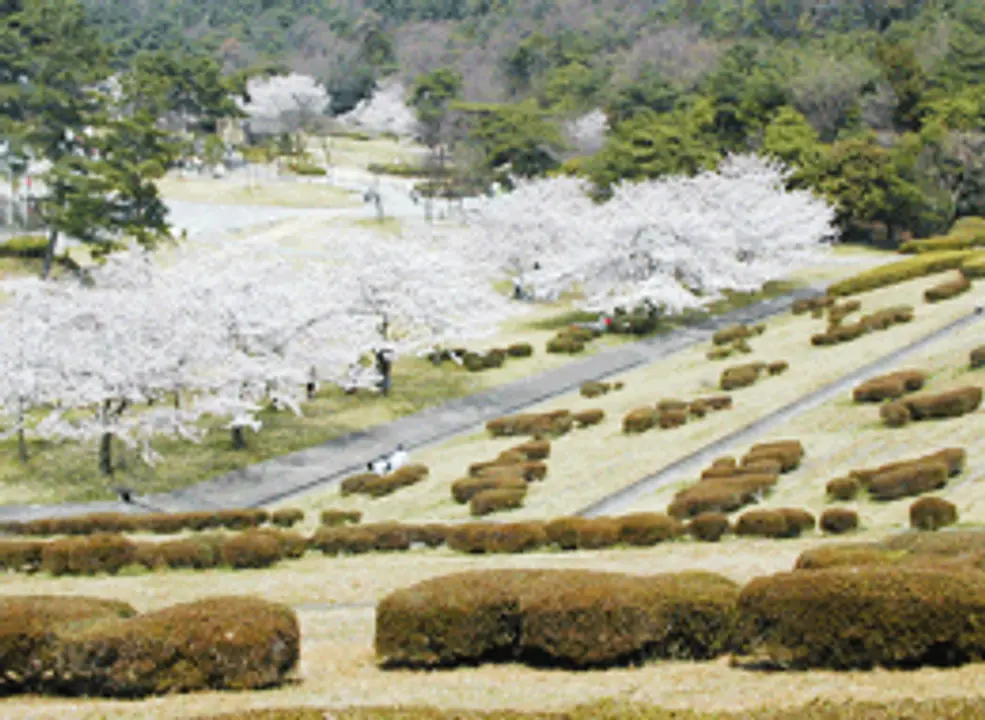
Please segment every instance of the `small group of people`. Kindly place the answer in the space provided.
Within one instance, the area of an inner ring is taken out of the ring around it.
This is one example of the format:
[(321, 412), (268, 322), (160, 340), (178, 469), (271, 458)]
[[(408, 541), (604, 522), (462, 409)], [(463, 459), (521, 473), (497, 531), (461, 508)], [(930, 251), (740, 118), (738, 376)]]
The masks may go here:
[(408, 463), (409, 455), (402, 444), (398, 444), (395, 450), (390, 453), (386, 453), (367, 463), (367, 469), (371, 472), (382, 476), (393, 472)]

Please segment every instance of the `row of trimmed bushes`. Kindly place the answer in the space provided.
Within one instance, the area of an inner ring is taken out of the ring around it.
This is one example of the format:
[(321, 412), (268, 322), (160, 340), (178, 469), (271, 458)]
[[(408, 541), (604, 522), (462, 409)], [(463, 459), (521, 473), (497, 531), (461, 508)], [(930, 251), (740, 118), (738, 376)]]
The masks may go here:
[(917, 240), (910, 240), (901, 245), (899, 252), (903, 254), (921, 254), (944, 251), (965, 250), (985, 246), (985, 218), (969, 216), (958, 220), (946, 235)]
[(607, 382), (597, 381), (589, 381), (582, 384), (580, 388), (580, 392), (581, 396), (591, 399), (607, 394), (613, 391), (620, 391), (625, 387), (622, 381)]
[(798, 440), (784, 440), (753, 445), (738, 463), (732, 456), (717, 459), (703, 471), (699, 482), (676, 493), (667, 510), (670, 516), (681, 519), (693, 517), (706, 512), (731, 513), (768, 495), (777, 482), (779, 475), (797, 469), (804, 455), (803, 445)]
[(173, 534), (185, 531), (202, 531), (218, 529), (240, 530), (263, 525), (267, 523), (280, 527), (290, 528), (304, 519), (304, 512), (298, 509), (286, 508), (273, 511), (258, 509), (231, 509), (227, 510), (171, 513), (128, 514), (111, 512), (0, 523), (0, 533), (15, 535), (42, 536), (65, 535), (87, 535), (97, 533), (138, 533)]
[(811, 338), (811, 344), (816, 347), (826, 347), (853, 341), (874, 331), (886, 330), (895, 325), (912, 322), (914, 315), (912, 306), (896, 306), (877, 311), (863, 316), (853, 323), (849, 324), (831, 324), (825, 332), (814, 334)]
[(484, 352), (466, 352), (461, 355), (463, 365), (469, 372), (478, 372), (502, 367), (508, 358), (521, 358), (532, 357), (534, 350), (530, 343), (516, 343), (504, 348), (494, 348)]
[(757, 362), (727, 368), (720, 374), (719, 387), (725, 391), (739, 389), (753, 385), (762, 377), (764, 372), (769, 376), (774, 376), (782, 374), (788, 370), (789, 366), (787, 362), (782, 360), (769, 363)]
[(922, 389), (927, 379), (926, 373), (919, 370), (901, 370), (867, 380), (857, 386), (853, 390), (853, 399), (855, 403), (880, 402), (887, 400), (894, 400), (912, 392)]
[(795, 300), (792, 306), (792, 314), (797, 315), (819, 312), (823, 314), (824, 310), (835, 302), (835, 298), (827, 295), (809, 298), (802, 298)]
[(969, 250), (947, 250), (926, 253), (869, 269), (857, 275), (832, 284), (827, 291), (830, 296), (836, 297), (856, 294), (951, 270), (956, 270), (962, 267), (963, 263), (976, 255), (979, 251)]
[(862, 490), (867, 491), (871, 500), (886, 501), (921, 495), (944, 487), (950, 478), (964, 471), (967, 454), (963, 448), (946, 448), (921, 457), (891, 463), (874, 468), (851, 470), (847, 477), (837, 478), (827, 483), (826, 493), (830, 499), (846, 501), (855, 499)]
[(496, 418), (487, 422), (485, 427), (492, 437), (536, 436), (558, 436), (563, 435), (570, 431), (575, 425), (575, 420), (570, 410), (557, 410), (541, 413), (524, 413)]
[(343, 497), (354, 494), (360, 494), (375, 498), (385, 497), (403, 488), (417, 484), (426, 480), (429, 474), (429, 468), (422, 464), (411, 464), (399, 468), (393, 472), (382, 476), (372, 472), (362, 473), (344, 479), (340, 485), (340, 493)]
[[(856, 299), (852, 299), (839, 303), (833, 303), (827, 306), (829, 325), (834, 326), (840, 325), (847, 316), (861, 310), (861, 302)], [(823, 310), (820, 316), (823, 317)]]
[[(504, 451), (491, 461), (472, 463), (468, 469), (468, 476), (455, 481), (450, 488), (454, 501), (460, 504), (468, 503), (472, 516), (483, 516), (494, 512), (521, 508), (526, 495), (528, 483), (543, 480), (547, 473), (547, 466), (544, 460), (550, 456), (550, 444), (547, 440), (536, 438)], [(597, 423), (605, 414), (599, 409)]]
[(758, 324), (751, 327), (745, 324), (737, 324), (717, 330), (712, 337), (712, 343), (716, 346), (721, 346), (733, 344), (736, 340), (746, 340), (752, 337), (764, 334), (767, 327), (763, 324)]
[(290, 607), (250, 597), (213, 597), (142, 614), (125, 602), (80, 596), (11, 596), (0, 598), (0, 655), (4, 669), (0, 676), (0, 694), (43, 694), (131, 698), (206, 690), (253, 690), (280, 684), (299, 661), (300, 633), (297, 617)]
[(683, 426), (692, 418), (703, 419), (709, 412), (732, 409), (732, 398), (728, 395), (702, 397), (691, 401), (668, 399), (660, 400), (654, 407), (646, 406), (633, 409), (624, 416), (622, 423), (623, 432), (629, 434), (643, 433), (653, 428), (669, 429)]
[(114, 533), (99, 533), (83, 536), (72, 536), (51, 540), (0, 540), (0, 570), (34, 573), (42, 570), (55, 576), (76, 575), (116, 574), (128, 566), (142, 566), (148, 570), (171, 569), (204, 569), (222, 567), (237, 569), (269, 567), (283, 559), (301, 557), (308, 548), (308, 539), (296, 532), (269, 528), (253, 528), (240, 533), (230, 534), (206, 533), (160, 542), (140, 542)]
[(648, 576), (573, 570), (497, 570), (464, 572), (430, 579), (387, 595), (377, 604), (374, 647), (382, 666), (441, 667), (501, 661), (570, 668), (606, 667), (655, 659), (708, 660), (730, 653), (765, 658), (780, 667), (837, 669), (955, 664), (985, 657), (985, 629), (975, 619), (985, 612), (985, 575), (969, 566), (940, 569), (903, 564), (799, 570), (756, 578), (743, 587), (720, 575), (702, 571)]
[(575, 325), (571, 325), (557, 332), (546, 344), (546, 352), (554, 354), (577, 354), (583, 352), (586, 344), (601, 336), (601, 331)]
[(969, 386), (935, 394), (923, 394), (897, 399), (880, 406), (880, 417), (886, 426), (894, 428), (904, 426), (913, 421), (959, 417), (977, 410), (982, 402), (982, 387)]

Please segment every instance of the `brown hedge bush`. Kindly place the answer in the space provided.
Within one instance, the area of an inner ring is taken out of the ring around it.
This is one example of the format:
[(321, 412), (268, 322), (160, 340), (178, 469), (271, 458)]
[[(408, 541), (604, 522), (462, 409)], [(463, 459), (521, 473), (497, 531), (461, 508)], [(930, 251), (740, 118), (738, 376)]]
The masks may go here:
[(721, 513), (705, 512), (698, 515), (691, 520), (687, 527), (687, 532), (696, 540), (708, 542), (717, 542), (730, 530), (730, 524), (727, 516)]
[(420, 464), (410, 464), (402, 467), (389, 474), (368, 479), (354, 492), (376, 498), (387, 496), (403, 488), (417, 484), (427, 479), (429, 472), (427, 466)]
[(506, 437), (527, 435), (540, 436), (557, 436), (565, 434), (574, 426), (570, 411), (564, 410), (558, 410), (539, 414), (521, 414), (497, 418), (486, 423), (486, 429), (494, 437)]
[(759, 379), (761, 370), (757, 365), (742, 365), (727, 368), (722, 372), (719, 382), (719, 387), (723, 390), (727, 391), (747, 387), (752, 385)]
[(620, 526), (618, 521), (612, 518), (605, 517), (593, 518), (571, 517), (561, 517), (549, 521), (545, 526), (545, 530), (551, 543), (563, 550), (592, 549), (600, 549), (614, 546), (620, 542)]
[(957, 522), (958, 518), (957, 507), (952, 503), (941, 498), (933, 497), (924, 497), (915, 501), (910, 505), (909, 512), (910, 526), (915, 529), (929, 531), (934, 531)]
[(528, 461), (541, 460), (547, 459), (550, 455), (551, 446), (549, 440), (539, 439), (533, 439), (511, 449), (523, 453)]
[(300, 633), (296, 614), (289, 607), (254, 598), (229, 596), (210, 598), (132, 617), (103, 622), (61, 636), (59, 652), (60, 676), (57, 689), (68, 694), (120, 697), (139, 697), (211, 689), (253, 690), (279, 684), (299, 660)]
[(734, 530), (735, 534), (739, 536), (749, 536), (773, 538), (787, 538), (799, 536), (801, 529), (797, 522), (792, 522), (783, 514), (776, 510), (770, 509), (756, 509), (745, 512), (737, 519)]
[(304, 520), (304, 512), (296, 508), (283, 508), (272, 512), (270, 518), (270, 522), (277, 527), (288, 528), (292, 527), (296, 524)]
[(781, 361), (775, 361), (767, 364), (767, 371), (769, 375), (774, 376), (782, 374), (789, 369), (789, 365), (787, 361)]
[(521, 343), (515, 343), (510, 345), (505, 349), (508, 356), (515, 358), (523, 358), (532, 356), (534, 351), (533, 346), (529, 343), (523, 342)]
[(899, 461), (868, 469), (855, 469), (850, 472), (850, 476), (856, 478), (863, 487), (867, 487), (874, 477), (881, 474), (918, 464), (942, 462), (947, 465), (949, 476), (954, 476), (963, 471), (966, 459), (966, 451), (961, 448), (946, 448), (930, 454), (907, 460)]
[(34, 596), (0, 596), (0, 671), (0, 696), (18, 693), (37, 693), (49, 691), (60, 677), (61, 653), (60, 635), (68, 628), (80, 629), (90, 624), (134, 616), (137, 612), (128, 604), (120, 601), (79, 596), (61, 595), (54, 596), (38, 595)]
[(357, 510), (348, 510), (326, 509), (321, 512), (320, 517), (321, 524), (325, 526), (332, 526), (348, 524), (356, 524), (360, 522), (362, 518), (362, 512)]
[(429, 580), (391, 594), (378, 603), (374, 647), (383, 666), (403, 665), (431, 667), (504, 660), (573, 667), (604, 666), (655, 657), (682, 659), (707, 659), (729, 651), (735, 631), (738, 586), (722, 577), (702, 572), (648, 577), (568, 570), (496, 570), (459, 573)]
[(275, 540), (278, 544), (280, 548), (280, 553), (283, 558), (297, 559), (303, 556), (308, 548), (308, 539), (299, 533), (284, 529), (268, 528), (259, 528), (247, 532), (261, 534), (269, 537)]
[(857, 496), (861, 488), (859, 481), (853, 477), (835, 478), (826, 484), (826, 495), (833, 500), (846, 501), (854, 500)]
[(450, 549), (468, 554), (519, 553), (541, 549), (550, 542), (542, 522), (501, 523), (474, 522), (457, 525), (448, 529), (447, 544)]
[(591, 399), (597, 397), (607, 394), (612, 388), (611, 384), (606, 382), (593, 381), (589, 381), (582, 384), (580, 388), (580, 392), (581, 396)]
[(405, 526), (410, 544), (420, 544), (430, 548), (436, 548), (445, 544), (448, 536), (451, 531), (451, 527), (438, 523), (427, 523), (418, 525), (409, 525)]
[(781, 514), (786, 520), (792, 531), (799, 535), (804, 532), (812, 530), (816, 527), (817, 521), (813, 514), (801, 508), (780, 508), (776, 511)]
[(822, 546), (806, 550), (799, 555), (795, 564), (794, 570), (813, 570), (837, 567), (859, 567), (869, 565), (882, 565), (897, 562), (907, 553), (889, 550), (878, 543), (846, 543), (844, 544)]
[(880, 402), (899, 398), (908, 393), (920, 390), (926, 382), (926, 374), (918, 370), (902, 370), (873, 378), (860, 384), (853, 391), (853, 401), (858, 402)]
[(0, 571), (10, 571), (32, 573), (37, 571), (41, 565), (42, 553), (45, 543), (31, 540), (0, 540)]
[(342, 496), (345, 496), (361, 492), (366, 483), (381, 477), (375, 473), (360, 473), (344, 479), (340, 485), (340, 492)]
[(669, 398), (665, 398), (657, 402), (656, 406), (656, 410), (660, 413), (671, 411), (687, 411), (689, 407), (689, 403), (686, 401)]
[(928, 289), (924, 293), (924, 300), (929, 303), (934, 303), (953, 298), (970, 290), (972, 285), (971, 281), (961, 273), (952, 279), (938, 284)]
[(857, 300), (849, 300), (841, 304), (832, 304), (828, 309), (828, 317), (831, 324), (837, 325), (847, 316), (861, 309), (861, 303)]
[(474, 495), (469, 502), (470, 516), (484, 516), (496, 512), (521, 508), (526, 494), (526, 486), (522, 489), (508, 489), (500, 488), (483, 490)]
[(696, 418), (704, 418), (712, 409), (707, 402), (701, 399), (697, 399), (689, 403), (687, 409), (688, 414)]
[(713, 464), (701, 472), (701, 481), (707, 480), (738, 477), (741, 473), (741, 470), (733, 465), (733, 466)]
[(600, 424), (606, 415), (602, 409), (589, 409), (574, 413), (572, 417), (578, 427), (583, 428)]
[(778, 475), (782, 473), (784, 466), (781, 461), (772, 456), (762, 455), (756, 455), (744, 457), (741, 466), (732, 471), (734, 476), (752, 475), (759, 474)]
[(742, 590), (738, 605), (743, 620), (754, 630), (753, 644), (782, 666), (798, 668), (824, 667), (838, 669), (956, 664), (985, 657), (985, 626), (969, 622), (969, 618), (985, 614), (985, 574), (975, 571), (964, 572), (900, 566), (890, 567), (878, 565), (786, 573), (754, 579)]
[(742, 465), (747, 466), (767, 460), (772, 460), (781, 464), (781, 472), (785, 473), (796, 469), (806, 453), (801, 442), (796, 440), (784, 440), (773, 442), (754, 444), (742, 459)]
[(527, 482), (517, 474), (509, 475), (503, 474), (474, 478), (462, 478), (452, 483), (451, 492), (453, 499), (460, 504), (468, 503), (477, 493), (489, 490), (505, 490), (526, 491)]
[(237, 569), (270, 567), (283, 558), (282, 544), (275, 538), (258, 530), (251, 530), (227, 538), (223, 543), (220, 550), (222, 560), (224, 564)]
[(895, 534), (883, 539), (881, 544), (888, 549), (896, 551), (903, 551), (917, 555), (925, 555), (951, 557), (985, 551), (985, 532), (978, 530), (947, 530), (937, 533), (909, 532)]
[(970, 369), (977, 369), (985, 366), (985, 346), (981, 346), (976, 348), (975, 348), (970, 352), (969, 359)]
[(683, 426), (687, 423), (688, 415), (687, 410), (670, 410), (659, 413), (657, 423), (661, 429), (671, 429)]
[(982, 400), (982, 387), (970, 386), (935, 394), (915, 395), (895, 401), (905, 406), (913, 420), (924, 420), (929, 419), (958, 417), (978, 409)]
[(652, 513), (643, 512), (613, 518), (618, 524), (619, 542), (623, 544), (642, 547), (653, 546), (661, 542), (670, 540), (680, 535), (681, 531), (681, 525), (678, 521), (662, 513)]
[(715, 512), (730, 513), (746, 505), (756, 502), (767, 494), (777, 482), (777, 475), (748, 475), (746, 476), (705, 480), (677, 493), (666, 511), (670, 516), (680, 520), (691, 518), (706, 512)]
[(370, 526), (340, 526), (319, 528), (310, 539), (309, 543), (311, 548), (319, 550), (327, 555), (352, 554), (363, 554), (373, 551), (376, 534)]
[(831, 534), (842, 534), (856, 530), (859, 525), (859, 518), (857, 512), (853, 510), (844, 508), (830, 508), (823, 511), (820, 517), (819, 526), (822, 531)]
[(948, 469), (945, 462), (925, 462), (911, 464), (876, 475), (868, 484), (867, 489), (870, 496), (873, 500), (887, 501), (921, 494), (938, 489), (946, 485), (948, 477)]
[(177, 539), (159, 543), (143, 543), (138, 546), (136, 560), (145, 567), (152, 570), (164, 569), (193, 569), (198, 570), (219, 567), (223, 562), (221, 549), (227, 538), (222, 535), (198, 535), (189, 538)]
[(731, 409), (733, 405), (731, 396), (727, 395), (719, 395), (715, 396), (711, 396), (702, 398), (707, 405), (716, 411), (721, 410)]
[(553, 354), (575, 354), (583, 352), (585, 348), (585, 342), (567, 334), (558, 334), (550, 339), (546, 345), (546, 352)]
[(711, 339), (715, 346), (727, 345), (736, 341), (750, 337), (753, 334), (750, 328), (743, 324), (737, 324), (715, 331)]
[(835, 302), (835, 298), (828, 296), (822, 296), (817, 298), (803, 298), (795, 300), (791, 307), (793, 315), (801, 315), (818, 309), (822, 310)]
[(905, 404), (900, 401), (894, 401), (885, 404), (880, 407), (880, 418), (887, 427), (894, 428), (902, 427), (908, 424), (912, 419), (911, 413)]
[(657, 411), (649, 407), (642, 407), (632, 410), (624, 416), (622, 423), (623, 432), (628, 434), (645, 432), (655, 426), (659, 415)]
[(67, 537), (47, 542), (42, 550), (41, 569), (53, 575), (93, 575), (101, 573), (116, 574), (125, 566), (135, 563), (137, 545), (123, 536), (105, 533), (97, 533), (92, 535), (80, 537)]

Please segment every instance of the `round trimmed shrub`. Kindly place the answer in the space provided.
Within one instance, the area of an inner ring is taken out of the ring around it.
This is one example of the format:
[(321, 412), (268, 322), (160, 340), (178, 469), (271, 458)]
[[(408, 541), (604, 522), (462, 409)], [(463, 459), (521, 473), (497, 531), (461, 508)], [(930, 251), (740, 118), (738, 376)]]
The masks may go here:
[(756, 630), (752, 644), (781, 665), (794, 668), (820, 667), (837, 669), (934, 665), (952, 665), (985, 657), (985, 624), (969, 622), (969, 618), (985, 616), (985, 575), (978, 571), (942, 570), (904, 566), (875, 566), (784, 573), (752, 580), (742, 591), (738, 605), (743, 621)]
[(619, 542), (634, 546), (652, 546), (664, 541), (670, 540), (679, 535), (681, 530), (680, 523), (672, 518), (660, 513), (636, 513), (613, 519), (618, 523)]
[(479, 492), (470, 499), (470, 516), (482, 516), (505, 510), (517, 509), (523, 506), (523, 501), (526, 495), (526, 488), (521, 489), (490, 489)]
[(855, 499), (861, 489), (861, 486), (857, 479), (853, 477), (835, 478), (826, 484), (826, 493), (829, 498), (840, 501), (850, 501)]
[(667, 410), (659, 413), (657, 420), (658, 425), (662, 429), (671, 429), (683, 426), (687, 423), (688, 415), (687, 410)]
[(58, 689), (69, 694), (120, 697), (140, 697), (210, 689), (251, 690), (279, 684), (299, 660), (300, 632), (296, 615), (289, 607), (255, 598), (230, 596), (210, 598), (128, 618), (99, 623), (60, 638)]
[(883, 422), (887, 427), (894, 428), (902, 427), (908, 424), (912, 418), (910, 411), (906, 405), (900, 401), (887, 402), (880, 407), (880, 416)]
[(285, 508), (273, 511), (271, 514), (270, 520), (273, 525), (284, 528), (289, 528), (298, 523), (303, 521), (304, 517), (304, 511), (294, 508)]
[(334, 526), (348, 524), (355, 524), (360, 522), (362, 518), (362, 512), (354, 510), (352, 511), (329, 509), (321, 511), (320, 518), (321, 524), (325, 526)]
[(500, 553), (513, 554), (542, 549), (549, 541), (542, 522), (495, 523), (475, 522), (460, 524), (449, 529), (447, 539), (448, 547), (456, 551), (473, 554)]
[(530, 343), (523, 342), (519, 343), (516, 343), (509, 345), (506, 351), (510, 357), (519, 358), (529, 357), (533, 355), (534, 349)]
[(597, 397), (607, 394), (611, 388), (609, 383), (596, 381), (589, 381), (582, 384), (580, 388), (580, 392), (581, 396), (591, 399)]
[(868, 484), (867, 489), (871, 498), (876, 500), (887, 501), (920, 494), (941, 488), (948, 482), (948, 467), (944, 461), (925, 461), (907, 465), (878, 474)]
[(227, 565), (237, 569), (250, 568), (263, 568), (270, 567), (283, 557), (281, 543), (274, 537), (258, 530), (250, 530), (227, 538), (223, 543), (220, 550), (222, 562)]
[(428, 523), (420, 525), (410, 525), (404, 526), (411, 544), (421, 544), (429, 548), (435, 548), (445, 544), (448, 536), (451, 530), (449, 526), (437, 523)]
[(819, 527), (823, 532), (831, 534), (843, 534), (858, 529), (859, 523), (859, 518), (857, 512), (853, 510), (844, 508), (831, 508), (824, 511), (820, 516)]
[(719, 385), (721, 389), (727, 391), (747, 387), (752, 385), (759, 379), (760, 369), (750, 365), (745, 365), (725, 369), (722, 373), (720, 378)]
[(602, 517), (598, 518), (562, 517), (549, 521), (545, 527), (550, 542), (563, 550), (590, 549), (599, 549), (613, 546), (619, 543), (620, 535), (620, 527), (618, 522), (611, 518)]
[(629, 412), (623, 419), (623, 432), (628, 434), (644, 432), (654, 427), (657, 421), (658, 413), (654, 409), (647, 407), (640, 407)]
[(582, 428), (596, 425), (604, 420), (605, 414), (602, 409), (589, 409), (579, 412), (575, 412), (572, 416), (577, 426)]
[(40, 541), (0, 540), (0, 571), (10, 571), (30, 573), (36, 572), (40, 568), (43, 550), (46, 543)]
[(746, 511), (737, 520), (734, 531), (737, 536), (750, 536), (774, 538), (789, 538), (800, 534), (799, 527), (791, 524), (785, 516), (777, 510), (763, 509)]
[(730, 525), (728, 517), (722, 513), (706, 512), (698, 515), (690, 521), (687, 527), (688, 533), (696, 540), (708, 542), (717, 542), (729, 531)]
[(936, 497), (924, 497), (913, 502), (909, 509), (910, 526), (915, 529), (929, 531), (934, 531), (940, 528), (956, 523), (958, 519), (957, 507), (952, 503), (944, 499)]
[(451, 490), (453, 499), (460, 504), (468, 503), (480, 492), (491, 490), (506, 490), (526, 492), (527, 482), (514, 470), (507, 470), (503, 473), (474, 478), (462, 478), (452, 483)]
[(776, 511), (785, 518), (788, 524), (789, 532), (794, 535), (798, 536), (804, 532), (812, 530), (816, 527), (816, 520), (813, 514), (801, 508), (781, 508)]
[(893, 563), (903, 558), (908, 553), (889, 550), (885, 547), (877, 543), (845, 543), (847, 544), (829, 545), (808, 549), (801, 553), (796, 562), (794, 570), (813, 570), (844, 566), (851, 567)]
[(767, 367), (767, 371), (769, 375), (774, 376), (782, 374), (789, 369), (789, 365), (787, 361), (776, 361), (768, 364)]
[(511, 449), (513, 449), (524, 454), (527, 460), (543, 460), (549, 458), (551, 446), (549, 440), (539, 439), (533, 439)]
[(100, 573), (115, 575), (124, 567), (136, 562), (137, 545), (120, 535), (101, 533), (91, 535), (79, 537), (70, 537), (54, 540), (44, 545), (41, 556), (41, 569), (54, 575), (94, 575)]

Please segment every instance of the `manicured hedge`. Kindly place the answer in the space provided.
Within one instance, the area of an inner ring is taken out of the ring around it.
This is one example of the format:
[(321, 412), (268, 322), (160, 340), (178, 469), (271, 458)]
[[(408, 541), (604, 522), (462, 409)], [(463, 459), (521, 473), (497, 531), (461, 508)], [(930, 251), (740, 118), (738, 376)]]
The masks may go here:
[(624, 416), (622, 423), (623, 432), (629, 434), (644, 432), (656, 426), (659, 418), (659, 412), (651, 407), (642, 407), (632, 410)]
[(340, 491), (343, 496), (350, 494), (363, 494), (375, 498), (384, 497), (394, 493), (403, 488), (417, 484), (426, 480), (429, 474), (429, 470), (427, 466), (420, 464), (412, 464), (404, 466), (385, 476), (380, 476), (373, 474), (364, 474), (356, 477), (360, 480), (356, 483), (351, 483), (354, 477), (343, 481)]
[(513, 554), (541, 549), (550, 543), (543, 522), (489, 523), (476, 522), (457, 525), (448, 529), (446, 541), (449, 549), (470, 554), (503, 553)]
[(882, 406), (880, 410), (880, 416), (885, 424), (890, 427), (901, 427), (912, 421), (958, 417), (976, 411), (982, 402), (982, 388), (975, 386), (969, 386), (935, 394), (923, 394), (902, 398)]
[(827, 295), (811, 298), (802, 298), (795, 300), (792, 306), (792, 313), (795, 315), (800, 315), (815, 311), (822, 311), (834, 304), (835, 298)]
[(574, 422), (570, 412), (566, 409), (536, 414), (521, 414), (497, 418), (486, 423), (486, 429), (494, 437), (507, 437), (528, 435), (539, 436), (557, 436), (565, 434), (571, 430)]
[(894, 325), (912, 322), (914, 315), (912, 306), (894, 306), (864, 316), (854, 323), (850, 324), (831, 324), (825, 332), (813, 335), (811, 339), (811, 344), (816, 347), (822, 347), (831, 346), (855, 340), (874, 331), (886, 330)]
[(745, 624), (754, 629), (751, 645), (784, 667), (849, 669), (879, 666), (898, 667), (960, 663), (985, 658), (985, 625), (968, 620), (985, 615), (985, 574), (975, 571), (939, 570), (915, 567), (876, 565), (786, 573), (755, 579), (742, 590), (737, 606)]
[(829, 534), (842, 534), (856, 530), (859, 525), (859, 518), (857, 512), (853, 510), (845, 508), (830, 508), (823, 511), (820, 517), (819, 526), (822, 531)]
[(853, 402), (880, 402), (899, 398), (906, 394), (922, 389), (926, 381), (926, 375), (923, 371), (915, 370), (903, 370), (872, 378), (853, 388)]
[(948, 475), (952, 477), (960, 473), (964, 470), (966, 459), (966, 451), (961, 448), (947, 448), (915, 458), (899, 461), (868, 469), (855, 469), (850, 472), (850, 476), (856, 478), (862, 486), (867, 488), (875, 477), (898, 469), (920, 464), (942, 462), (947, 466)]
[(572, 416), (577, 426), (581, 428), (593, 426), (599, 424), (604, 419), (605, 415), (604, 410), (595, 408), (597, 409), (588, 409), (583, 411), (575, 412)]
[(861, 489), (861, 486), (857, 479), (853, 477), (835, 478), (826, 484), (826, 495), (833, 500), (846, 501), (854, 500)]
[(527, 482), (516, 472), (506, 467), (506, 472), (482, 477), (474, 477), (462, 478), (452, 483), (451, 488), (452, 497), (456, 503), (463, 504), (469, 503), (476, 495), (484, 491), (493, 490), (510, 490), (526, 492)]
[(985, 278), (985, 253), (979, 253), (974, 256), (969, 258), (962, 263), (961, 268), (961, 272), (966, 278), (973, 279)]
[(171, 513), (128, 514), (122, 513), (96, 513), (72, 516), (47, 518), (23, 522), (9, 522), (0, 524), (0, 531), (16, 535), (50, 536), (57, 535), (89, 535), (97, 533), (131, 533), (144, 532), (160, 534), (172, 534), (189, 530), (197, 531), (222, 528), (236, 530), (259, 526), (270, 520), (270, 512), (260, 509), (230, 509), (230, 510)]
[(806, 550), (799, 555), (794, 570), (814, 570), (838, 567), (856, 567), (868, 565), (884, 565), (900, 561), (908, 553), (890, 550), (878, 543), (846, 543), (834, 545), (826, 545)]
[(652, 658), (709, 659), (729, 651), (734, 643), (737, 624), (735, 605), (740, 589), (724, 577), (700, 572), (647, 576), (565, 570), (497, 570), (460, 573), (431, 579), (387, 595), (377, 606), (374, 647), (383, 666), (437, 667), (505, 660), (575, 668), (607, 666)]
[(937, 273), (960, 268), (965, 261), (975, 255), (977, 251), (950, 251), (930, 252), (870, 269), (850, 278), (835, 283), (827, 289), (829, 295), (835, 297), (856, 294), (892, 285)]
[(969, 217), (960, 219), (946, 235), (917, 240), (910, 240), (901, 245), (899, 252), (905, 254), (920, 254), (944, 251), (966, 250), (985, 245), (985, 228), (982, 224), (982, 218)]
[(279, 684), (298, 662), (300, 642), (299, 626), (294, 612), (286, 606), (247, 597), (216, 597), (139, 615), (128, 604), (91, 598), (34, 596), (0, 598), (0, 664), (5, 672), (0, 675), (0, 691), (130, 698), (212, 689), (252, 690)]
[(137, 545), (123, 536), (107, 533), (98, 533), (89, 536), (81, 537), (69, 537), (51, 541), (44, 546), (41, 557), (41, 569), (53, 575), (93, 575), (102, 573), (117, 574), (122, 568), (134, 563), (136, 558)]
[(678, 519), (688, 519), (707, 512), (715, 512), (730, 513), (757, 501), (768, 494), (777, 481), (777, 475), (747, 475), (745, 476), (706, 480), (677, 493), (667, 509), (669, 515)]
[(929, 303), (934, 303), (953, 298), (970, 290), (972, 285), (970, 280), (962, 274), (959, 273), (957, 277), (934, 286), (926, 290), (924, 294), (925, 301)]
[(285, 508), (273, 511), (270, 515), (270, 523), (278, 527), (289, 528), (304, 520), (304, 511), (294, 508)]
[(469, 501), (470, 515), (475, 516), (482, 516), (501, 511), (521, 508), (527, 491), (525, 484), (523, 488), (507, 488), (499, 487), (483, 490), (475, 494)]
[(621, 382), (612, 382), (588, 381), (580, 386), (580, 394), (589, 399), (601, 396), (613, 391), (621, 390), (625, 385)]
[(739, 536), (752, 536), (772, 538), (791, 538), (800, 536), (805, 530), (813, 529), (814, 523), (814, 517), (806, 511), (791, 508), (781, 509), (756, 509), (745, 512), (738, 518), (734, 530), (735, 534)]
[(718, 542), (730, 529), (730, 524), (727, 516), (721, 513), (711, 512), (699, 513), (687, 524), (687, 531), (695, 540), (707, 542)]
[(759, 378), (763, 368), (757, 363), (726, 368), (721, 374), (719, 382), (719, 387), (723, 390), (728, 391), (743, 388), (753, 385)]
[(516, 343), (509, 345), (506, 349), (507, 354), (511, 357), (516, 358), (523, 358), (532, 356), (534, 352), (533, 346), (529, 343)]
[(935, 497), (923, 497), (913, 502), (909, 509), (910, 526), (914, 529), (932, 531), (956, 523), (958, 519), (957, 507), (952, 503), (944, 499)]
[(362, 518), (362, 512), (355, 510), (350, 511), (346, 510), (326, 509), (321, 512), (320, 517), (321, 524), (327, 526), (333, 526), (347, 524), (355, 524), (360, 522)]
[(945, 462), (925, 462), (912, 464), (882, 473), (874, 477), (868, 484), (867, 489), (871, 498), (875, 500), (885, 501), (918, 495), (944, 487), (948, 479), (948, 469)]
[(831, 304), (828, 308), (828, 315), (829, 323), (833, 325), (837, 325), (841, 323), (844, 318), (853, 313), (861, 310), (861, 303), (857, 300), (853, 299), (840, 303)]

